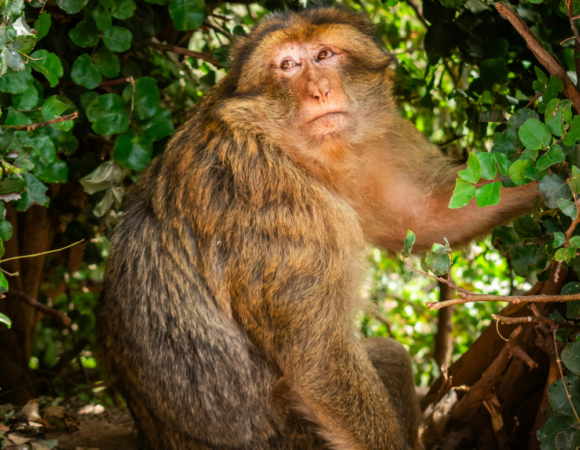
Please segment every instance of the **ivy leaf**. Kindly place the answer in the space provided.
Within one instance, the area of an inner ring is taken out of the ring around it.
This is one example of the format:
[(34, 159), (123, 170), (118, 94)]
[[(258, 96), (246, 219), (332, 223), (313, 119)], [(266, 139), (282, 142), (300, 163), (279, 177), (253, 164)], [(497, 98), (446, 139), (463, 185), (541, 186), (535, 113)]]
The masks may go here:
[(44, 75), (49, 82), (51, 87), (55, 87), (58, 83), (58, 81), (63, 75), (63, 68), (60, 59), (53, 53), (43, 50), (38, 50), (30, 55), (31, 59), (29, 63), (34, 70)]
[(532, 118), (527, 120), (518, 132), (518, 136), (523, 144), (528, 148), (532, 150), (546, 149), (549, 145), (552, 139), (552, 134), (547, 126), (539, 120), (534, 118)]
[(565, 145), (569, 146), (573, 146), (580, 137), (580, 116), (577, 115), (573, 118), (571, 127), (566, 135), (562, 141)]
[(494, 145), (492, 147), (491, 152), (492, 154), (499, 153), (509, 156), (517, 152), (517, 148), (514, 144), (509, 138), (507, 130), (502, 132), (498, 132), (494, 133), (493, 141)]
[(482, 152), (475, 154), (479, 160), (481, 169), (481, 176), (487, 180), (491, 180), (495, 179), (497, 173), (496, 162), (493, 154), (486, 152)]
[(73, 43), (82, 48), (94, 47), (99, 41), (100, 35), (100, 31), (91, 16), (85, 20), (81, 21), (69, 32), (69, 36)]
[(575, 219), (577, 215), (577, 207), (575, 203), (573, 201), (562, 198), (558, 198), (557, 201), (558, 208), (560, 208), (564, 214), (572, 218), (573, 219)]
[(542, 237), (543, 234), (540, 225), (535, 221), (533, 217), (529, 216), (523, 216), (514, 221), (514, 230), (518, 233), (519, 237), (525, 240), (536, 240)]
[[(135, 81), (134, 107), (133, 112), (134, 116), (138, 119), (145, 119), (153, 116), (159, 107), (160, 97), (159, 90), (155, 79), (151, 77), (143, 77)], [(133, 94), (133, 88), (131, 84), (128, 84), (125, 88), (122, 95), (125, 104), (129, 105)]]
[(27, 184), (27, 189), (21, 194), (21, 198), (16, 203), (16, 207), (17, 211), (25, 211), (31, 206), (35, 204), (48, 207), (50, 200), (44, 193), (49, 189), (46, 185), (39, 180), (31, 173), (25, 173), (23, 176)]
[(559, 145), (552, 145), (546, 154), (539, 158), (536, 163), (536, 168), (539, 170), (543, 170), (547, 169), (553, 165), (563, 162), (565, 159), (565, 155), (562, 149)]
[(561, 100), (556, 98), (556, 99), (551, 100), (546, 109), (545, 114), (545, 123), (553, 134), (561, 137), (565, 130), (565, 124), (571, 120), (571, 109), (572, 103), (569, 99)]
[(49, 183), (65, 183), (68, 178), (68, 167), (65, 162), (57, 158), (50, 164), (47, 164), (40, 160), (34, 160), (35, 167), (34, 168), (34, 175), (42, 181)]
[[(555, 414), (548, 418), (548, 419), (544, 425), (537, 433), (537, 437), (540, 442), (540, 450), (560, 450), (561, 447), (556, 447), (556, 440), (559, 434), (563, 432), (566, 432), (572, 428), (576, 420), (573, 416), (561, 414)], [(561, 380), (559, 380), (551, 386), (558, 384), (556, 383), (562, 384)]]
[(33, 83), (33, 78), (30, 73), (30, 69), (28, 68), (24, 70), (19, 71), (15, 71), (9, 68), (4, 75), (0, 76), (0, 92), (8, 93), (13, 94), (17, 94), (25, 92)]
[(479, 181), (482, 172), (480, 164), (479, 159), (475, 154), (469, 153), (467, 164), (467, 168), (458, 172), (458, 176), (464, 180), (472, 183), (476, 183)]
[(576, 194), (580, 193), (580, 171), (576, 166), (572, 166), (572, 172), (570, 178), (570, 186), (572, 190), (573, 193)]
[(120, 183), (123, 178), (123, 174), (121, 168), (112, 161), (107, 161), (102, 163), (91, 173), (80, 180), (79, 180), (85, 191), (90, 195), (109, 188), (111, 184), (115, 185)]
[(119, 164), (134, 170), (141, 170), (147, 167), (151, 163), (152, 143), (149, 139), (143, 137), (137, 136), (134, 130), (129, 130), (117, 138), (115, 145), (114, 158)]
[(560, 198), (568, 199), (572, 197), (572, 193), (567, 183), (559, 175), (548, 175), (541, 180), (538, 185), (538, 188), (547, 206), (552, 209), (558, 208), (557, 200)]
[(475, 187), (470, 183), (462, 179), (458, 178), (456, 181), (456, 186), (455, 188), (449, 204), (449, 208), (452, 209), (460, 208), (468, 204), (471, 199), (475, 196)]
[(93, 123), (92, 127), (96, 134), (105, 135), (115, 134), (125, 132), (131, 122), (123, 110), (121, 99), (117, 94), (105, 94), (94, 100), (86, 109), (87, 118)]
[(416, 240), (415, 235), (411, 230), (408, 230), (407, 233), (406, 237), (404, 240), (404, 246), (403, 251), (402, 253), (404, 258), (408, 258), (412, 252), (413, 246)]
[(37, 18), (34, 23), (34, 28), (37, 32), (36, 37), (36, 42), (37, 42), (48, 34), (51, 26), (51, 16), (48, 12), (44, 11)]
[(494, 153), (493, 155), (499, 169), (500, 175), (504, 176), (508, 175), (509, 171), (509, 162), (508, 158), (505, 154), (501, 153)]
[(528, 182), (524, 174), (525, 171), (534, 165), (533, 161), (525, 159), (520, 159), (515, 162), (509, 167), (509, 176), (512, 181), (517, 185), (522, 185)]
[(56, 0), (57, 5), (69, 14), (75, 14), (81, 11), (88, 2), (88, 0)]
[(170, 0), (169, 7), (169, 13), (173, 21), (175, 28), (180, 31), (185, 31), (197, 29), (202, 25), (205, 17), (205, 4), (204, 0)]
[(45, 120), (52, 120), (59, 117), (68, 109), (70, 105), (60, 100), (57, 95), (55, 95), (48, 98), (45, 102), (42, 108), (42, 114)]
[(555, 248), (559, 247), (563, 245), (565, 241), (565, 236), (563, 232), (562, 232), (557, 231), (553, 233), (554, 235), (554, 240), (553, 247)]
[(102, 79), (101, 69), (91, 63), (91, 59), (88, 53), (82, 53), (75, 61), (71, 70), (71, 78), (76, 84), (81, 85), (89, 89), (94, 89), (101, 83)]
[(480, 207), (496, 205), (500, 202), (500, 196), (501, 182), (495, 182), (493, 183), (484, 185), (480, 187), (475, 190), (475, 196), (477, 204)]
[[(0, 314), (0, 323), (6, 324), (5, 325), (9, 328), (10, 328), (12, 323), (10, 319), (5, 315), (1, 313)], [(6, 279), (3, 273), (0, 272), (1, 276), (0, 278), (3, 277), (5, 281)]]
[(107, 9), (101, 5), (98, 5), (92, 12), (91, 14), (97, 26), (101, 31), (105, 31), (112, 27), (112, 20), (111, 15)]
[(126, 28), (117, 26), (113, 26), (103, 33), (103, 41), (106, 46), (112, 51), (117, 52), (123, 52), (129, 49), (131, 45), (132, 39), (132, 33)]
[(134, 15), (136, 8), (136, 3), (132, 0), (114, 0), (113, 3), (111, 12), (113, 17), (120, 20), (126, 20), (130, 18)]
[(7, 117), (4, 125), (28, 125), (32, 124), (32, 121), (27, 115), (17, 111), (13, 107), (9, 107)]
[(120, 65), (119, 58), (112, 52), (108, 48), (103, 47), (94, 54), (93, 61), (94, 65), (101, 71), (102, 75), (108, 78), (113, 78), (118, 76), (120, 69)]
[(38, 91), (34, 86), (30, 86), (27, 90), (22, 93), (12, 95), (12, 103), (14, 107), (18, 110), (30, 110), (36, 107), (38, 103)]
[(26, 186), (26, 179), (20, 177), (16, 175), (9, 175), (8, 177), (0, 181), (0, 195), (15, 193), (22, 193)]
[(175, 132), (175, 128), (171, 119), (171, 113), (168, 109), (162, 108), (158, 108), (154, 115), (148, 119), (137, 123), (140, 134), (154, 141), (160, 140), (165, 137), (170, 136)]

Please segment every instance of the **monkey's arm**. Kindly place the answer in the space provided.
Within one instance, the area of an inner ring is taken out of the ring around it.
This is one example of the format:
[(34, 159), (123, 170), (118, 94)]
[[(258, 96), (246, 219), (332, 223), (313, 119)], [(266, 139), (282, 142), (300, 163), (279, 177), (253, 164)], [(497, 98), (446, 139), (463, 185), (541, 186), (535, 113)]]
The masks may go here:
[(413, 125), (401, 119), (397, 126), (397, 133), (391, 133), (390, 138), (381, 150), (369, 154), (366, 160), (365, 179), (358, 180), (366, 189), (365, 202), (374, 201), (375, 207), (367, 205), (360, 212), (367, 240), (373, 244), (396, 251), (401, 249), (407, 230), (412, 230), (416, 235), (415, 250), (428, 250), (434, 242), (443, 243), (446, 237), (453, 248), (466, 244), (471, 240), (490, 232), (494, 227), (531, 211), (534, 202), (538, 194), (537, 183), (511, 188), (501, 188), (501, 202), (497, 205), (479, 208), (473, 198), (466, 207), (452, 210), (448, 207), (457, 180), (457, 172), (464, 169), (466, 165), (459, 165), (447, 157), (435, 146), (426, 141)]

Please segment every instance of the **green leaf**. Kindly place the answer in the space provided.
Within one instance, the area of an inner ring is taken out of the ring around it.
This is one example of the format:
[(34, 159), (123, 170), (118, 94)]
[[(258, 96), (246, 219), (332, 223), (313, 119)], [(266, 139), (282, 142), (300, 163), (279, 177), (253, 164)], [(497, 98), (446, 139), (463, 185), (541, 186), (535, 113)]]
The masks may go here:
[(59, 100), (58, 96), (55, 95), (48, 98), (45, 102), (42, 108), (42, 114), (45, 120), (52, 120), (59, 117), (69, 108), (69, 104), (63, 102)]
[(7, 241), (10, 240), (13, 235), (13, 228), (10, 222), (6, 220), (2, 220), (0, 223), (0, 237), (3, 241)]
[(82, 53), (75, 61), (71, 70), (71, 78), (76, 84), (81, 85), (89, 89), (94, 89), (101, 83), (102, 79), (101, 69), (91, 63), (91, 59), (88, 53)]
[(97, 134), (106, 135), (121, 133), (125, 132), (129, 126), (130, 121), (123, 110), (121, 99), (117, 94), (106, 94), (97, 98), (87, 107), (86, 112), (88, 118), (93, 124), (93, 129)]
[(0, 77), (0, 92), (12, 94), (17, 94), (25, 92), (33, 83), (33, 78), (30, 73), (30, 69), (27, 70), (15, 71), (9, 68), (4, 75)]
[(101, 31), (105, 31), (112, 27), (112, 20), (111, 15), (107, 9), (101, 5), (98, 5), (92, 12), (92, 16), (97, 26)]
[(574, 258), (575, 250), (570, 248), (561, 248), (556, 251), (554, 258), (557, 261), (565, 261), (568, 263)]
[(568, 132), (562, 141), (565, 145), (569, 146), (573, 146), (580, 137), (580, 115), (578, 115), (573, 118), (571, 126)]
[[(571, 397), (572, 402), (576, 411), (580, 411), (580, 378), (573, 376), (566, 376), (564, 380), (560, 379), (548, 387), (548, 397), (550, 404), (555, 411), (560, 414), (564, 414), (574, 418), (574, 413), (570, 404), (570, 400), (567, 396), (566, 391), (564, 388), (563, 381), (565, 382)], [(562, 352), (561, 357), (567, 368), (577, 374), (577, 370), (580, 369), (578, 357), (576, 356), (579, 349), (580, 341), (568, 343)]]
[(476, 154), (479, 160), (481, 169), (481, 175), (484, 179), (489, 180), (494, 180), (497, 174), (496, 161), (493, 154), (486, 152), (481, 152)]
[(469, 153), (467, 164), (467, 168), (464, 170), (458, 172), (458, 176), (464, 180), (472, 183), (476, 183), (479, 181), (482, 172), (480, 164), (479, 159), (475, 154)]
[(51, 16), (48, 12), (44, 11), (38, 17), (34, 23), (34, 28), (37, 32), (36, 37), (37, 42), (48, 34), (51, 26)]
[(109, 188), (111, 184), (116, 185), (122, 181), (123, 177), (123, 173), (120, 167), (112, 161), (108, 161), (100, 164), (95, 170), (85, 177), (80, 180), (80, 182), (86, 192), (90, 195)]
[(108, 48), (103, 47), (94, 54), (93, 61), (94, 65), (101, 71), (102, 75), (109, 78), (113, 78), (119, 76), (120, 66), (119, 58), (112, 52)]
[(511, 248), (510, 253), (512, 257), (512, 266), (515, 273), (519, 276), (525, 277), (528, 273), (530, 267), (537, 267), (546, 264), (546, 256), (545, 251), (542, 246), (534, 244), (529, 245), (525, 245), (522, 243), (518, 243)]
[(540, 225), (536, 222), (532, 216), (523, 216), (514, 221), (514, 229), (521, 238), (525, 240), (536, 240), (542, 237), (543, 233)]
[(15, 175), (10, 175), (9, 177), (4, 179), (0, 181), (0, 195), (8, 194), (13, 193), (21, 193), (25, 189), (26, 185), (26, 180)]
[(170, 0), (169, 7), (169, 13), (174, 23), (175, 28), (180, 31), (194, 30), (201, 26), (205, 17), (205, 4), (204, 0)]
[(539, 158), (536, 163), (536, 168), (539, 170), (543, 170), (547, 169), (553, 165), (563, 162), (565, 159), (565, 155), (562, 149), (559, 145), (552, 145), (546, 154)]
[(558, 231), (553, 233), (554, 235), (554, 240), (553, 247), (555, 248), (559, 247), (563, 245), (565, 241), (565, 237), (564, 233)]
[(538, 79), (542, 84), (546, 85), (549, 81), (549, 79), (547, 75), (540, 69), (536, 66), (534, 66), (534, 70)]
[(570, 245), (574, 247), (580, 247), (580, 236), (573, 236), (570, 240)]
[(575, 203), (573, 201), (562, 198), (558, 198), (557, 201), (558, 208), (566, 215), (572, 218), (573, 219), (575, 219), (577, 214), (577, 207)]
[(563, 82), (557, 77), (551, 76), (548, 84), (547, 89), (542, 96), (542, 100), (539, 105), (538, 110), (541, 114), (545, 112), (550, 102), (558, 96), (559, 92), (562, 92), (563, 88)]
[(545, 122), (553, 134), (557, 136), (563, 136), (565, 129), (565, 123), (571, 121), (571, 111), (572, 103), (569, 99), (562, 100), (555, 98), (548, 105), (545, 112)]
[(27, 185), (27, 189), (21, 194), (21, 198), (16, 203), (16, 209), (19, 211), (25, 211), (31, 206), (35, 204), (48, 207), (50, 200), (44, 193), (49, 189), (46, 185), (39, 180), (31, 173), (27, 173), (22, 176), (25, 178)]
[(171, 113), (168, 109), (162, 108), (158, 108), (154, 115), (148, 119), (138, 122), (138, 126), (140, 134), (154, 141), (156, 141), (168, 136), (171, 136), (175, 131), (173, 123), (171, 120)]
[(84, 48), (93, 47), (99, 42), (100, 32), (94, 21), (91, 17), (79, 22), (69, 33), (70, 39), (78, 46)]
[[(0, 314), (0, 323), (6, 324), (5, 325), (9, 328), (10, 328), (12, 323), (10, 319), (5, 315), (1, 313)], [(6, 279), (3, 273), (0, 272), (0, 275)]]
[(415, 235), (410, 229), (409, 231), (408, 229), (406, 238), (404, 240), (404, 246), (403, 251), (402, 253), (404, 258), (408, 258), (412, 252), (413, 246), (415, 242)]
[(30, 138), (30, 143), (36, 153), (40, 156), (45, 159), (46, 162), (50, 163), (54, 161), (56, 157), (56, 148), (52, 140), (49, 136), (45, 135), (37, 135)]
[[(566, 316), (570, 319), (577, 319), (580, 315), (580, 300), (575, 301), (570, 301), (566, 302)], [(576, 294), (580, 294), (580, 283), (576, 282), (570, 282), (563, 286), (560, 293), (561, 295)], [(572, 246), (573, 237), (570, 242)]]
[(7, 48), (3, 50), (2, 54), (6, 64), (9, 68), (17, 71), (21, 71), (25, 69), (24, 63), (23, 62), (22, 57), (19, 53), (14, 50), (10, 48)]
[(456, 181), (456, 186), (455, 188), (449, 204), (449, 208), (452, 209), (460, 208), (468, 204), (471, 199), (475, 196), (475, 187), (470, 183), (459, 178)]
[(510, 166), (509, 171), (509, 176), (512, 181), (517, 185), (522, 185), (527, 183), (529, 181), (525, 177), (524, 173), (526, 170), (534, 165), (533, 161), (525, 159), (519, 159)]
[(49, 164), (47, 164), (41, 160), (34, 160), (35, 167), (34, 168), (34, 175), (39, 179), (47, 183), (65, 183), (68, 178), (68, 167), (65, 162), (55, 157), (55, 160)]
[(518, 135), (523, 144), (528, 148), (532, 150), (546, 149), (549, 145), (552, 138), (552, 134), (547, 126), (539, 120), (534, 118), (532, 118), (527, 120), (519, 130)]
[(493, 155), (499, 169), (500, 175), (504, 176), (508, 175), (509, 171), (509, 162), (508, 158), (505, 154), (501, 153), (494, 153)]
[[(494, 154), (498, 152), (508, 156), (513, 154), (517, 152), (517, 143), (512, 142), (512, 141), (508, 135), (508, 131), (506, 130), (502, 132), (498, 132), (494, 133), (493, 141), (494, 145), (492, 147), (491, 152)], [(517, 142), (517, 135), (516, 140)]]
[(88, 2), (88, 0), (56, 0), (57, 5), (69, 14), (75, 14), (81, 11)]
[(38, 50), (30, 55), (32, 58), (29, 63), (34, 70), (44, 75), (49, 82), (51, 87), (55, 87), (58, 83), (58, 81), (63, 75), (63, 68), (60, 59), (53, 53), (43, 50)]
[[(137, 119), (145, 119), (153, 116), (159, 107), (160, 95), (155, 78), (149, 77), (144, 77), (136, 80), (135, 83), (134, 106), (133, 113)], [(122, 97), (126, 105), (130, 105), (133, 92), (133, 86), (129, 83), (124, 89)]]
[(112, 8), (112, 14), (114, 18), (122, 20), (126, 20), (130, 18), (134, 15), (136, 8), (136, 3), (132, 0), (114, 0)]
[(112, 51), (117, 52), (123, 52), (129, 49), (131, 45), (132, 38), (132, 34), (127, 28), (115, 26), (113, 26), (103, 33), (103, 41), (108, 48)]
[(150, 164), (152, 151), (152, 142), (146, 138), (137, 136), (134, 130), (130, 130), (118, 137), (115, 144), (114, 159), (121, 165), (134, 170), (142, 170)]
[(560, 198), (568, 199), (572, 197), (572, 193), (567, 183), (559, 175), (548, 175), (541, 180), (538, 185), (538, 189), (542, 195), (544, 201), (548, 207), (554, 209), (558, 208), (557, 200)]
[(14, 107), (18, 110), (30, 110), (36, 107), (38, 103), (38, 91), (34, 86), (30, 86), (27, 90), (22, 93), (12, 95), (12, 103)]
[(35, 35), (23, 35), (17, 37), (11, 45), (10, 47), (20, 53), (28, 54), (33, 48), (36, 42), (36, 38)]
[(570, 186), (574, 194), (579, 194), (580, 192), (580, 171), (576, 166), (572, 166), (572, 172), (570, 176)]
[(432, 272), (437, 276), (442, 276), (448, 273), (450, 269), (451, 265), (451, 259), (448, 250), (448, 246), (442, 246), (438, 244), (434, 244), (431, 252), (427, 253), (425, 260), (428, 269)]
[(495, 182), (493, 183), (484, 185), (480, 187), (475, 190), (475, 196), (477, 204), (480, 207), (496, 205), (500, 202), (500, 196), (501, 182)]
[[(562, 448), (556, 446), (556, 440), (561, 432), (566, 432), (571, 429), (574, 424), (576, 419), (572, 416), (560, 414), (555, 414), (548, 418), (548, 419), (541, 429), (537, 433), (537, 437), (540, 442), (540, 450), (559, 450)], [(559, 380), (554, 384), (561, 383), (561, 380)]]
[(8, 114), (4, 125), (27, 125), (32, 124), (32, 120), (26, 115), (20, 112), (16, 111), (13, 107), (8, 107)]

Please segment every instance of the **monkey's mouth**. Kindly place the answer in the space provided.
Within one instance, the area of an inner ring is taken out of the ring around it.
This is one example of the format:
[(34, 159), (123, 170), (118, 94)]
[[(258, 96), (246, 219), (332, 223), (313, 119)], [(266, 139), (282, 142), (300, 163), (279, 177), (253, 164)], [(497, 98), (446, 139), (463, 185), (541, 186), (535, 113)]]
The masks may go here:
[(343, 116), (347, 114), (345, 111), (333, 111), (335, 112), (331, 112), (325, 113), (314, 118), (307, 122), (307, 124), (311, 124), (322, 119), (328, 119), (332, 120)]

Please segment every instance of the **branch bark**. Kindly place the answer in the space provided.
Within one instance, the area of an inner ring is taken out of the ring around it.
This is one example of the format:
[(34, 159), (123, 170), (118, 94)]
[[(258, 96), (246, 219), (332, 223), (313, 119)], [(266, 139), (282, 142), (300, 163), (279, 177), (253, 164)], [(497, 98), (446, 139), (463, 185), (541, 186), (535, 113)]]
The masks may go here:
[(9, 289), (10, 295), (27, 304), (35, 309), (39, 311), (46, 316), (53, 317), (58, 319), (66, 326), (70, 325), (71, 319), (64, 313), (53, 309), (45, 305), (40, 303), (35, 299), (17, 290)]
[(538, 60), (551, 75), (559, 78), (563, 81), (564, 87), (563, 93), (573, 104), (576, 111), (580, 113), (580, 93), (568, 76), (564, 68), (559, 64), (557, 60), (546, 51), (519, 15), (506, 4), (502, 2), (497, 2), (495, 6), (499, 13), (505, 17), (514, 27), (519, 34), (523, 37), (526, 42), (528, 47), (534, 54)]
[(172, 52), (177, 54), (181, 54), (195, 58), (203, 59), (205, 61), (210, 63), (219, 68), (223, 67), (210, 53), (191, 51), (191, 50), (180, 47), (158, 43), (151, 40), (142, 40), (141, 42), (146, 45), (161, 51), (165, 51)]

